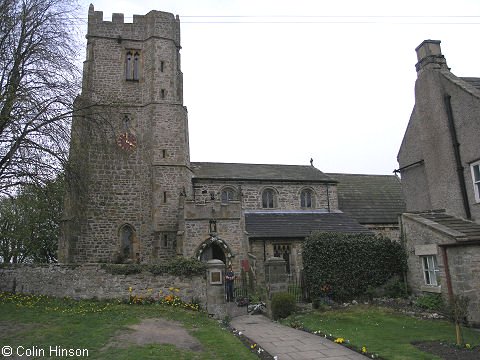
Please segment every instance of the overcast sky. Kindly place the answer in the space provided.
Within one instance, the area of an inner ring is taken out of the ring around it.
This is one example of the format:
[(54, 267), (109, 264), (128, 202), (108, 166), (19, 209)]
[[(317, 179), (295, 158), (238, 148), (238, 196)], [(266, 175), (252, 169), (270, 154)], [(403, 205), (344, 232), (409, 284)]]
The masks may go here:
[[(424, 39), (442, 40), (442, 51), (452, 72), (458, 76), (480, 76), (479, 55), (480, 1), (406, 0), (399, 1), (247, 0), (174, 0), (156, 1), (136, 0), (94, 1), (95, 10), (104, 12), (104, 20), (111, 20), (111, 12), (124, 13), (126, 22), (132, 22), (132, 14), (143, 15), (154, 9), (179, 14), (181, 22), (182, 68), (184, 76), (184, 105), (188, 108), (191, 161), (200, 161), (307, 165), (312, 157), (316, 167), (325, 172), (389, 174), (398, 166), (396, 158), (414, 103), (415, 65), (417, 61), (415, 49)], [(83, 13), (86, 19), (90, 2), (83, 0)]]

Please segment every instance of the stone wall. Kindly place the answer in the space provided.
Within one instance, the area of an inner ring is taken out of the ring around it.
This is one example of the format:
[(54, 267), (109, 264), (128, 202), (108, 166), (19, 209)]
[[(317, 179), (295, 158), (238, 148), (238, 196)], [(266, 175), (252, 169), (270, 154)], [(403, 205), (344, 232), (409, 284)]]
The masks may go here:
[(396, 224), (361, 224), (366, 227), (377, 235), (385, 237), (391, 239), (389, 240), (399, 241), (400, 239), (400, 229), (398, 223)]
[(255, 273), (257, 284), (264, 284), (265, 280), (265, 259), (275, 257), (274, 245), (289, 245), (291, 250), (290, 255), (290, 275), (298, 277), (303, 270), (303, 258), (302, 254), (304, 239), (299, 239), (279, 240), (273, 239), (257, 239), (253, 240), (250, 240), (250, 246), (249, 253), (255, 257)]
[(302, 190), (310, 189), (313, 193), (312, 209), (323, 209), (338, 210), (338, 202), (336, 186), (331, 184), (311, 184), (291, 182), (278, 182), (272, 181), (268, 183), (240, 181), (210, 182), (205, 182), (197, 180), (195, 188), (195, 201), (200, 202), (207, 203), (211, 201), (211, 193), (216, 199), (221, 200), (221, 191), (225, 188), (231, 188), (237, 193), (236, 200), (239, 200), (244, 209), (262, 209), (262, 192), (266, 189), (273, 189), (275, 198), (273, 210), (301, 210), (300, 197)]
[(70, 297), (76, 299), (128, 299), (130, 286), (134, 295), (155, 296), (162, 290), (164, 295), (170, 293), (170, 287), (180, 290), (174, 294), (181, 297), (184, 301), (189, 302), (194, 298), (198, 298), (204, 305), (206, 301), (206, 281), (203, 276), (181, 277), (170, 275), (156, 275), (146, 272), (128, 275), (112, 275), (103, 270), (100, 264), (64, 265), (57, 264), (53, 265), (31, 265), (24, 264), (20, 265), (5, 266), (0, 269), (0, 291), (14, 291), (19, 293), (47, 295), (57, 297)]
[[(168, 13), (153, 11), (144, 16), (134, 16), (133, 23), (125, 23), (123, 14), (114, 14), (111, 21), (103, 21), (103, 14), (91, 5), (89, 9), (87, 39), (87, 53), (84, 69), (82, 92), (75, 104), (76, 111), (72, 125), (72, 139), (70, 153), (70, 163), (78, 178), (82, 177), (83, 187), (68, 190), (59, 249), (59, 260), (66, 263), (115, 262), (122, 253), (121, 228), (128, 225), (133, 230), (135, 241), (133, 254), (129, 260), (150, 263), (154, 263), (172, 256), (175, 252), (175, 240), (170, 237), (178, 231), (179, 201), (181, 195), (191, 195), (191, 172), (189, 168), (189, 155), (187, 109), (183, 106), (182, 75), (180, 67), (180, 26), (178, 18)], [(128, 78), (126, 56), (131, 50), (139, 53), (139, 75), (137, 79)], [(136, 139), (136, 147), (129, 150), (120, 149), (117, 143), (119, 135), (126, 132), (133, 134)], [(173, 245), (163, 246), (164, 241)]]
[[(408, 258), (408, 267), (407, 278), (408, 284), (413, 293), (417, 294), (428, 293), (441, 293), (446, 302), (448, 298), (448, 292), (444, 261), (440, 244), (456, 244), (455, 238), (442, 230), (441, 226), (435, 227), (428, 224), (428, 219), (423, 222), (415, 220), (415, 217), (405, 213), (402, 217), (403, 234)], [(447, 247), (448, 260), (453, 292), (454, 294), (466, 296), (470, 299), (469, 310), (469, 321), (475, 324), (480, 324), (480, 279), (478, 275), (480, 268), (480, 245), (466, 243), (461, 246)], [(435, 255), (439, 269), (437, 277), (438, 286), (429, 286), (425, 284), (423, 272), (422, 256)]]

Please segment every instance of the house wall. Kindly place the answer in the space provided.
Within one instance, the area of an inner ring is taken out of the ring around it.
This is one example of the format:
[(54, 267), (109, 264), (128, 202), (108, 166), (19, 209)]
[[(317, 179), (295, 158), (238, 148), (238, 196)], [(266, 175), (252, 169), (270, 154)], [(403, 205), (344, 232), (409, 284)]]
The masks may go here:
[[(463, 218), (467, 217), (463, 202), (460, 183), (457, 172), (457, 164), (455, 159), (445, 96), (451, 96), (451, 105), (457, 138), (460, 145), (461, 166), (463, 167), (463, 178), (466, 186), (470, 211), (473, 220), (480, 221), (480, 203), (476, 203), (474, 195), (470, 163), (480, 159), (480, 147), (478, 147), (478, 135), (480, 131), (480, 91), (454, 75), (443, 65), (418, 67), (418, 76), (415, 86), (415, 106), (398, 155), (399, 164), (401, 168), (423, 160), (423, 164), (416, 165), (405, 169), (401, 172), (403, 188), (406, 200), (407, 211), (416, 211), (430, 209), (446, 209), (447, 213)], [(439, 44), (436, 44), (439, 56), (443, 58), (440, 52)]]
[[(402, 223), (403, 238), (408, 256), (408, 267), (407, 278), (409, 286), (413, 293), (419, 294), (426, 293), (441, 293), (445, 300), (448, 301), (448, 292), (444, 261), (439, 245), (455, 243), (455, 239), (452, 235), (445, 232), (445, 228), (441, 226), (434, 227), (426, 220), (416, 219), (415, 215), (409, 214), (402, 214)], [(466, 296), (470, 299), (469, 310), (469, 321), (476, 324), (480, 324), (480, 279), (478, 275), (480, 268), (480, 246), (468, 246), (448, 247), (447, 253), (452, 284), (454, 294)], [(421, 255), (435, 255), (438, 263), (438, 277), (439, 287), (425, 285)]]
[[(460, 147), (461, 164), (463, 168), (463, 176), (465, 180), (468, 199), (472, 220), (480, 223), (480, 204), (475, 201), (474, 189), (470, 165), (473, 162), (480, 160), (480, 148), (478, 145), (478, 134), (480, 134), (480, 91), (465, 83), (448, 72), (442, 79), (442, 84), (446, 93), (451, 96), (451, 104), (455, 126)], [(459, 84), (463, 84), (462, 88)]]

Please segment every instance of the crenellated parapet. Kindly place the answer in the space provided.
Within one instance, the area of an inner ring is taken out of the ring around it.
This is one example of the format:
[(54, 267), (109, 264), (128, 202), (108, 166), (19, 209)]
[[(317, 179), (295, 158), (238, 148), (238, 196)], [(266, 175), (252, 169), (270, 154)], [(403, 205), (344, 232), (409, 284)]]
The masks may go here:
[(92, 3), (89, 8), (88, 19), (88, 25), (87, 38), (91, 37), (114, 38), (120, 41), (126, 40), (143, 41), (149, 38), (154, 37), (173, 40), (178, 48), (180, 45), (180, 20), (178, 15), (175, 16), (171, 13), (153, 10), (145, 15), (133, 15), (133, 23), (125, 23), (123, 13), (112, 13), (112, 21), (103, 21), (103, 11), (95, 11)]

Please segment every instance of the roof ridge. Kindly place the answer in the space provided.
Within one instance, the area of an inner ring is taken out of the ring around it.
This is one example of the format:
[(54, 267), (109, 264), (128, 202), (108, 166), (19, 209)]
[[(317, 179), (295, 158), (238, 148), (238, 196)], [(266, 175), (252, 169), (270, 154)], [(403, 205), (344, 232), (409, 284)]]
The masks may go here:
[(311, 167), (318, 171), (322, 171), (317, 168), (307, 164), (306, 165), (288, 164), (276, 164), (256, 163), (249, 163), (229, 162), (207, 162), (209, 161), (203, 162), (193, 162), (192, 160), (191, 164), (215, 164), (236, 165), (251, 165), (256, 166), (254, 165), (265, 166), (285, 166), (306, 167)]

